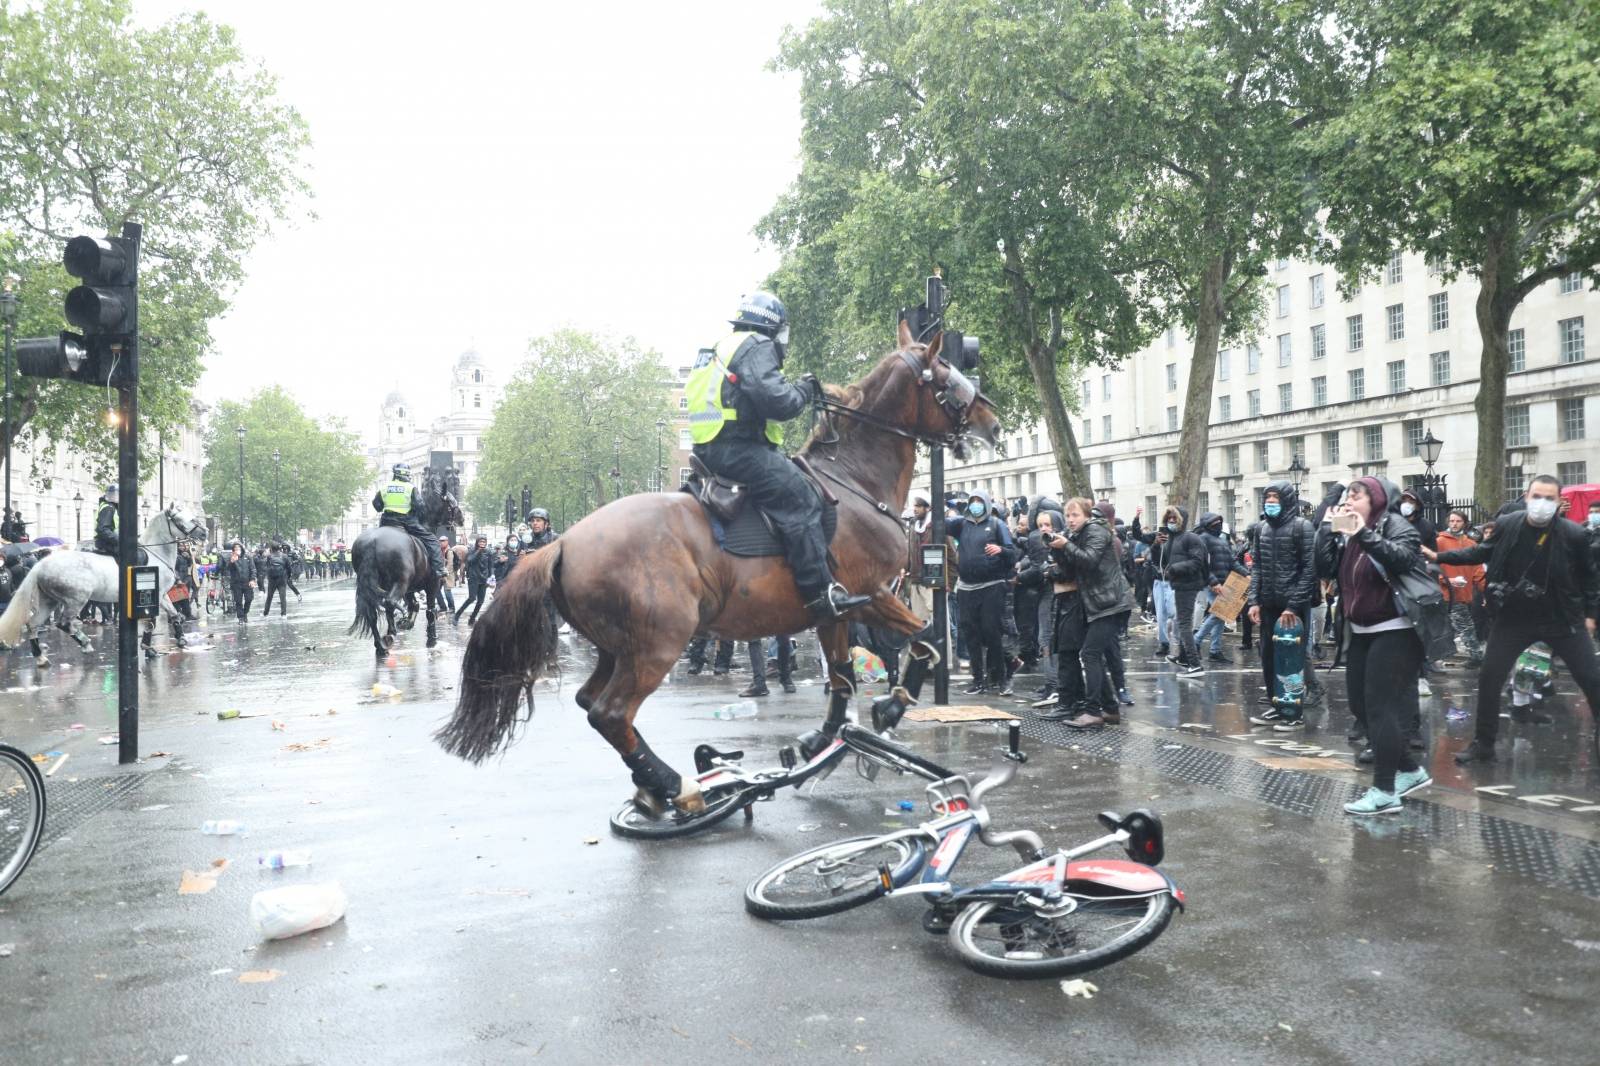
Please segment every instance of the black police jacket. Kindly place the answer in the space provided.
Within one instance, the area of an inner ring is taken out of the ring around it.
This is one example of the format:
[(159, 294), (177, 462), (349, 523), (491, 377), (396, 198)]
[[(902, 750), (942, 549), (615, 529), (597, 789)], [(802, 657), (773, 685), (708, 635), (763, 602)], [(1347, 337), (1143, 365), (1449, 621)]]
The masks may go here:
[(740, 440), (764, 442), (765, 421), (788, 421), (803, 412), (813, 396), (808, 388), (787, 381), (782, 374), (782, 357), (774, 341), (759, 334), (752, 333), (729, 362), (728, 370), (735, 380), (723, 379), (722, 396), (724, 406), (732, 406), (737, 413), (737, 420), (724, 424), (718, 435), (717, 440)]

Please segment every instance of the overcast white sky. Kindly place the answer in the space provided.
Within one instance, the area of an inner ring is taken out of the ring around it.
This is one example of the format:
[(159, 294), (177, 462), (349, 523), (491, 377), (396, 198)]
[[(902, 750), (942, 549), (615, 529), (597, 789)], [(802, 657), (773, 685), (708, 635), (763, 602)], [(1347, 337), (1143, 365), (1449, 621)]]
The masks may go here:
[(474, 345), (506, 378), (532, 337), (566, 325), (636, 339), (674, 359), (714, 340), (738, 295), (756, 286), (777, 260), (750, 232), (798, 169), (798, 79), (765, 70), (785, 24), (804, 25), (820, 8), (814, 0), (531, 4), (464, 0), (442, 4), (216, 0), (135, 0), (141, 23), (196, 9), (236, 29), (244, 48), (280, 78), (281, 96), (305, 116), (314, 141), (310, 159), (316, 217), (281, 228), (256, 249), (228, 317), (218, 323), (201, 390), (204, 399), (240, 396), (274, 381), (291, 390), (315, 414), (341, 414), (363, 434), (375, 433), (378, 403), (397, 385), (425, 415), (441, 413), (448, 370), (457, 353)]

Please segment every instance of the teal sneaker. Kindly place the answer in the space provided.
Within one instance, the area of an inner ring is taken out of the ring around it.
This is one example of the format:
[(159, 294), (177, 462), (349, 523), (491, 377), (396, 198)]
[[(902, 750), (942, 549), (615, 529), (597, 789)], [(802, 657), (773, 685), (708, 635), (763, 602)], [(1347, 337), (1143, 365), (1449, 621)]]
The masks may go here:
[(1400, 796), (1371, 787), (1360, 799), (1344, 805), (1345, 812), (1352, 815), (1368, 815), (1399, 812), (1402, 808)]
[(1395, 781), (1395, 796), (1404, 797), (1432, 784), (1432, 779), (1425, 769), (1419, 768), (1413, 771), (1397, 773)]

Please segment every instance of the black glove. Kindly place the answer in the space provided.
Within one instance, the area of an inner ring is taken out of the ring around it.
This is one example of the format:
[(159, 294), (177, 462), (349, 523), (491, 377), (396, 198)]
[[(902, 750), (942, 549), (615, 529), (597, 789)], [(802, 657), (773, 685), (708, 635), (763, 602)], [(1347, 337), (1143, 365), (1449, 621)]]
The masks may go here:
[(825, 394), (822, 384), (813, 373), (807, 372), (801, 376), (800, 383), (810, 394), (813, 401), (823, 399)]

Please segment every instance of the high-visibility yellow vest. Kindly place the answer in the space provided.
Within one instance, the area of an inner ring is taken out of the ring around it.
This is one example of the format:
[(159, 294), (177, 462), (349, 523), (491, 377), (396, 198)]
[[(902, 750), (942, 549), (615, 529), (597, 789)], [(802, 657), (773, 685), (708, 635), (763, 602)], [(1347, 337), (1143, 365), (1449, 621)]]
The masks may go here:
[(400, 481), (391, 481), (383, 489), (381, 494), (385, 513), (409, 514), (411, 510), (412, 496), (412, 486), (408, 483)]
[[(696, 444), (708, 443), (716, 438), (726, 423), (736, 421), (738, 417), (736, 407), (722, 403), (723, 385), (735, 381), (728, 368), (744, 343), (759, 336), (751, 331), (736, 331), (719, 342), (714, 349), (703, 351), (697, 360), (685, 384), (685, 395), (688, 405), (691, 440)], [(779, 446), (784, 438), (781, 423), (767, 419), (763, 430), (767, 440)]]

